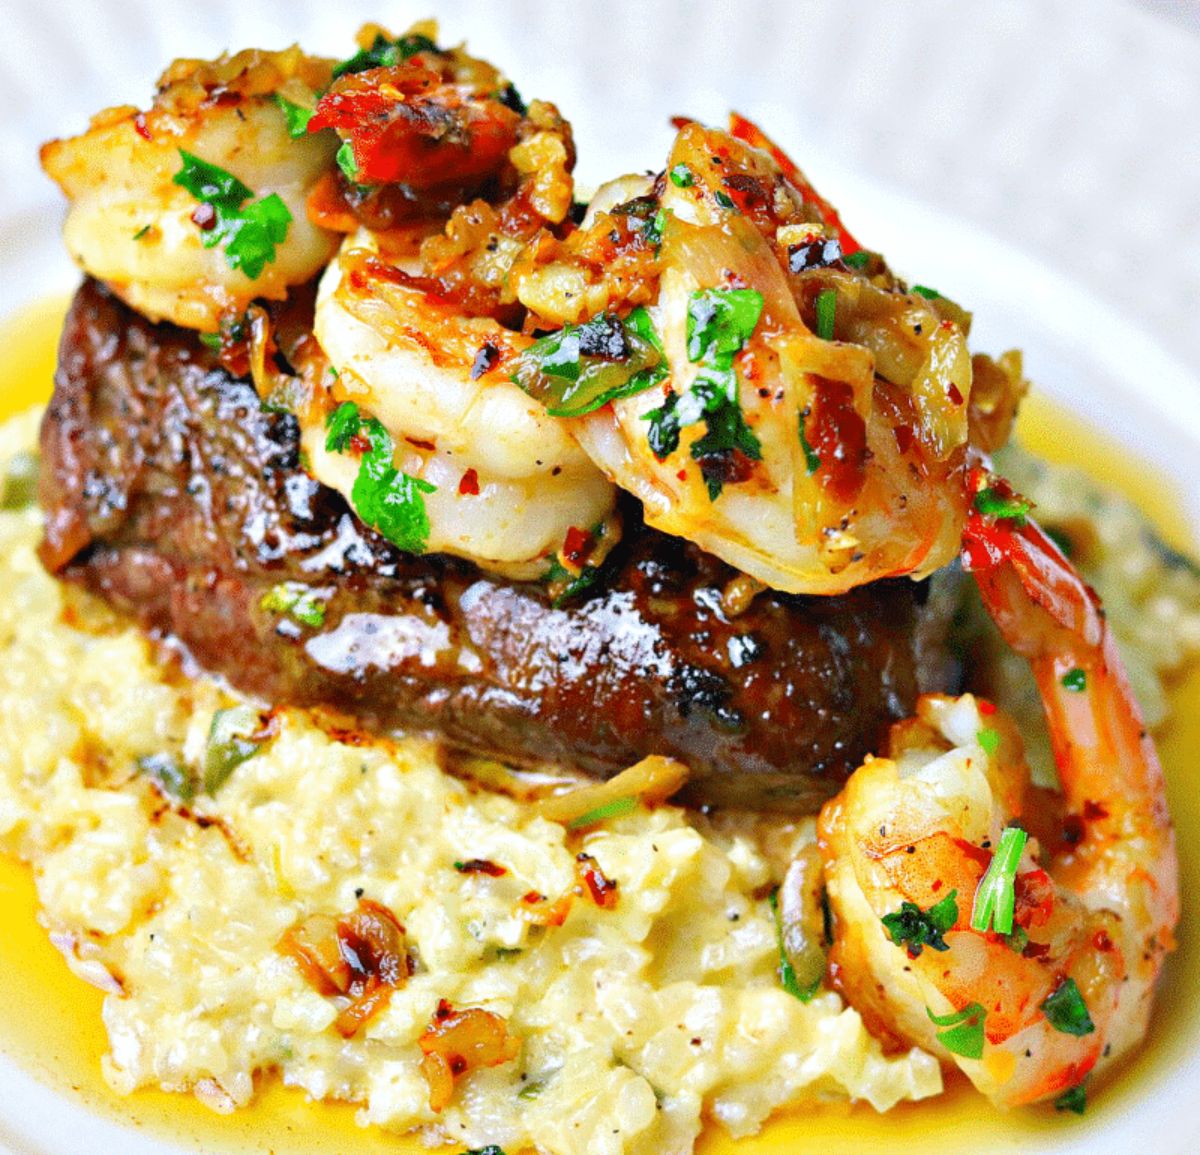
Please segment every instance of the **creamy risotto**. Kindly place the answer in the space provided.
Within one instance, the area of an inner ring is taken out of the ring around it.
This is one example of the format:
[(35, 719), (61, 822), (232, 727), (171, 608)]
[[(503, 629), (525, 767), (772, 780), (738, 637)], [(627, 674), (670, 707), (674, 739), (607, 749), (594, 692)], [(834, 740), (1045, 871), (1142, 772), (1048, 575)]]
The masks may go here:
[[(866, 1100), (879, 1110), (941, 1090), (939, 1064), (918, 1050), (888, 1056), (837, 994), (823, 992), (804, 1004), (779, 986), (779, 944), (768, 899), (790, 857), (814, 838), (812, 821), (727, 823), (702, 829), (678, 807), (644, 808), (577, 832), (537, 816), (530, 806), (445, 774), (429, 743), (337, 740), (301, 712), (274, 713), (268, 736), (215, 793), (180, 805), (170, 797), (189, 770), (201, 773), (214, 712), (236, 703), (212, 681), (167, 676), (139, 632), (45, 575), (35, 555), (41, 515), (32, 507), (0, 513), (0, 846), (32, 862), (48, 926), (78, 974), (108, 991), (104, 1015), (111, 1042), (105, 1076), (118, 1092), (152, 1084), (194, 1092), (216, 1109), (229, 1110), (252, 1098), (256, 1076), (272, 1071), (311, 1094), (361, 1103), (361, 1121), (470, 1146), (537, 1147), (553, 1153), (689, 1151), (706, 1115), (745, 1136), (781, 1105), (831, 1097)], [(340, 1001), (320, 994), (276, 944), (303, 918), (352, 912), (361, 897), (385, 905), (403, 924), (415, 970), (382, 1011), (349, 1040), (336, 1029)], [(447, 1108), (434, 1114), (419, 1043), (443, 1002), (499, 1015), (519, 1048), (511, 1061), (463, 1073)], [(560, 926), (539, 915), (530, 893), (553, 901), (573, 890), (581, 851), (617, 886), (615, 904), (576, 896)], [(33, 446), (37, 416), (31, 413), (2, 428), (3, 460)], [(504, 867), (501, 875), (463, 868), (473, 859)]]

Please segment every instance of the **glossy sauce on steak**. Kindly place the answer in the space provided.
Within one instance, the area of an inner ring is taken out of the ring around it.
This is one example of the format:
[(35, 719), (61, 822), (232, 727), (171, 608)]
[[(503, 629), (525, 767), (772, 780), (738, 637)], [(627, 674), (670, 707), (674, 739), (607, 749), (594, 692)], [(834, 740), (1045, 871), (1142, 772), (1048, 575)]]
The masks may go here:
[[(608, 777), (649, 753), (672, 755), (691, 766), (687, 802), (808, 813), (834, 792), (895, 719), (908, 715), (919, 691), (943, 688), (951, 667), (940, 644), (941, 620), (925, 607), (927, 588), (908, 581), (880, 582), (841, 597), (799, 597), (765, 592), (732, 618), (722, 608), (722, 592), (736, 572), (682, 540), (645, 529), (628, 510), (625, 537), (606, 566), (606, 578), (578, 600), (556, 609), (540, 585), (511, 583), (449, 558), (406, 555), (357, 521), (340, 496), (312, 480), (301, 467), (295, 418), (263, 409), (251, 382), (232, 377), (191, 332), (148, 323), (92, 281), (81, 287), (66, 321), (54, 394), (42, 428), (42, 498), (48, 519), (42, 559), (51, 570), (90, 589), (151, 631), (179, 638), (200, 664), (271, 704), (326, 705), (355, 716), (370, 730), (437, 731), (450, 745), (521, 765), (557, 764)], [(262, 606), (263, 598), (284, 581), (315, 590), (325, 616), (314, 626)]]

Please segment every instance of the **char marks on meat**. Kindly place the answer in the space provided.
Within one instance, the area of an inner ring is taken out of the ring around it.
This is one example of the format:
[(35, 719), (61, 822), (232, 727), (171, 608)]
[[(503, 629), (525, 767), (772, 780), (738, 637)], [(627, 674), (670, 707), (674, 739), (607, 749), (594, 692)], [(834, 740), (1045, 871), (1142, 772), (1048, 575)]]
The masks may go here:
[[(145, 628), (178, 637), (202, 665), (269, 702), (329, 706), (357, 717), (367, 729), (437, 731), (453, 746), (524, 765), (556, 763), (607, 777), (650, 753), (675, 756), (693, 768), (684, 798), (691, 803), (809, 812), (835, 790), (892, 721), (909, 713), (919, 689), (929, 689), (924, 659), (923, 588), (907, 581), (876, 583), (839, 598), (803, 598), (763, 592), (736, 618), (721, 611), (721, 592), (735, 572), (688, 543), (643, 528), (628, 511), (626, 537), (607, 564), (607, 578), (585, 599), (554, 609), (540, 585), (510, 583), (443, 556), (407, 556), (355, 520), (340, 496), (310, 479), (300, 466), (297, 423), (289, 414), (264, 411), (250, 382), (232, 377), (192, 333), (145, 321), (91, 281), (80, 289), (66, 322), (54, 395), (42, 428), (45, 564), (136, 618)], [(260, 606), (264, 596), (282, 582), (300, 582), (320, 592), (325, 618), (317, 627)]]

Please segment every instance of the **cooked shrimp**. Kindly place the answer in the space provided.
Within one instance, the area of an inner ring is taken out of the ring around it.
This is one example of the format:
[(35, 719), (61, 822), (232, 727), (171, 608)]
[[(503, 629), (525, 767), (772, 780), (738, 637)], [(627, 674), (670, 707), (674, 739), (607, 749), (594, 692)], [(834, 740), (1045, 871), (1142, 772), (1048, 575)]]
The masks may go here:
[[(240, 312), (254, 298), (283, 299), (289, 287), (313, 278), (336, 250), (337, 236), (308, 222), (304, 200), (321, 174), (331, 167), (338, 142), (331, 132), (291, 137), (281, 98), (302, 109), (315, 103), (314, 91), (328, 83), (332, 63), (307, 57), (294, 48), (278, 53), (247, 51), (212, 62), (178, 61), (162, 76), (152, 109), (142, 112), (127, 106), (100, 113), (83, 135), (46, 144), (41, 155), (43, 166), (71, 200), (65, 228), (65, 241), (77, 263), (149, 318), (214, 332), (222, 314)], [(214, 209), (177, 180), (190, 166), (185, 153), (239, 180), (226, 199), (242, 223), (253, 218), (259, 237), (228, 231)]]
[[(833, 594), (881, 577), (927, 575), (953, 559), (966, 510), (965, 453), (970, 437), (972, 362), (965, 343), (966, 314), (932, 292), (906, 293), (875, 255), (863, 252), (789, 162), (749, 123), (735, 117), (734, 135), (689, 123), (680, 130), (662, 177), (621, 206), (603, 189), (604, 211), (554, 251), (545, 248), (514, 267), (518, 296), (544, 323), (576, 324), (604, 308), (612, 316), (643, 304), (662, 347), (664, 371), (639, 391), (628, 390), (583, 413), (564, 411), (579, 442), (612, 480), (641, 499), (650, 525), (695, 542), (770, 586), (791, 592)], [(631, 224), (657, 248), (653, 281), (636, 247), (621, 242)], [(532, 364), (525, 383), (542, 400), (556, 391), (537, 378)], [(587, 258), (606, 243), (614, 250), (605, 258)]]
[[(323, 278), (316, 313), (316, 337), (338, 374), (330, 389), (331, 402), (353, 401), (380, 421), (399, 445), (398, 468), (435, 488), (423, 496), (430, 529), (425, 549), (457, 554), (517, 580), (544, 578), (572, 532), (590, 535), (612, 514), (615, 491), (566, 429), (508, 379), (517, 355), (533, 341), (485, 316), (469, 316), (375, 253), (372, 238), (365, 231), (349, 239)], [(323, 410), (304, 424), (304, 441), (314, 476), (352, 498), (359, 463), (352, 454), (327, 451)], [(608, 545), (616, 540), (609, 526)]]
[(991, 1100), (1006, 1107), (1063, 1095), (1060, 1105), (1081, 1108), (1084, 1079), (1134, 1046), (1146, 1031), (1156, 977), (1170, 949), (1178, 916), (1177, 862), (1160, 767), (1096, 597), (1045, 536), (1002, 489), (998, 519), (973, 511), (965, 531), (964, 562), (975, 574), (987, 607), (1009, 644), (1031, 661), (1050, 724), (1063, 791), (1055, 806), (1031, 789), (1016, 729), (987, 703), (970, 697), (921, 699), (917, 719), (894, 730), (890, 757), (869, 760), (822, 812), (819, 830), (836, 933), (830, 968), (836, 982), (881, 1035), (921, 1047), (960, 1067)]

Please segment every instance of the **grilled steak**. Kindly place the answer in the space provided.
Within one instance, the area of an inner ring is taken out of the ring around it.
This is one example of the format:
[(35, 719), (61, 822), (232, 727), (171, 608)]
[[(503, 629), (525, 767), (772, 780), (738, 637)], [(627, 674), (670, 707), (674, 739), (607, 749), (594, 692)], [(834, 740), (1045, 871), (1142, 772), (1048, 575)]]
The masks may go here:
[[(93, 591), (152, 631), (178, 637), (200, 664), (267, 702), (332, 706), (376, 730), (437, 731), (450, 745), (523, 765), (557, 763), (607, 777), (649, 753), (671, 754), (692, 766), (687, 802), (803, 812), (815, 810), (881, 736), (946, 669), (919, 586), (907, 581), (880, 583), (839, 598), (804, 598), (764, 592), (735, 618), (721, 611), (721, 592), (735, 572), (686, 542), (646, 529), (630, 510), (625, 538), (608, 563), (606, 580), (564, 608), (554, 608), (541, 586), (504, 581), (451, 558), (403, 554), (355, 519), (340, 496), (310, 479), (300, 466), (297, 424), (289, 414), (265, 411), (251, 383), (232, 377), (192, 333), (148, 323), (91, 281), (81, 288), (66, 321), (55, 392), (42, 429), (42, 499), (48, 515), (43, 560), (52, 571)], [(304, 623), (260, 604), (283, 581), (314, 589), (324, 610)]]

